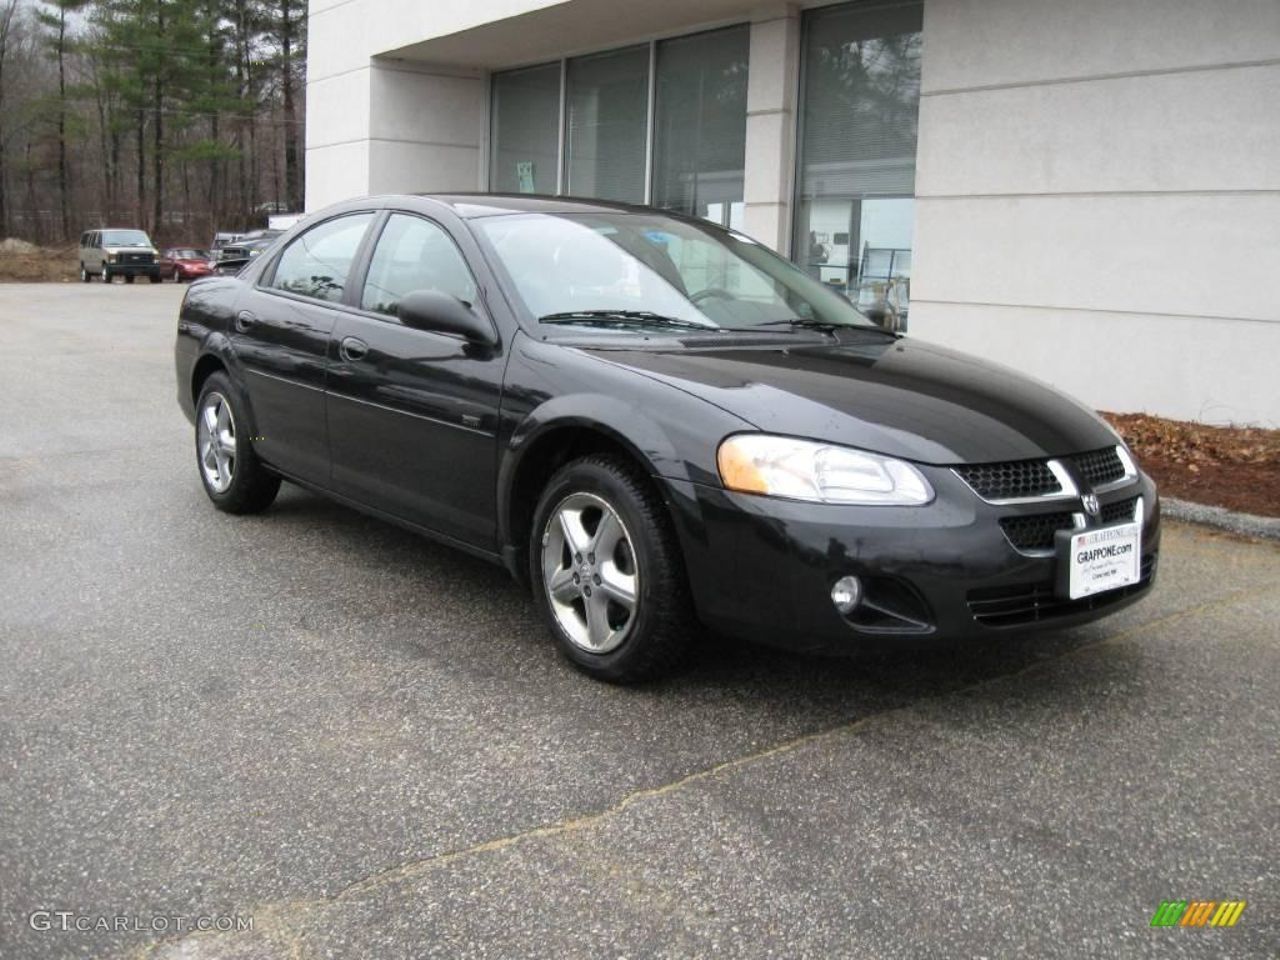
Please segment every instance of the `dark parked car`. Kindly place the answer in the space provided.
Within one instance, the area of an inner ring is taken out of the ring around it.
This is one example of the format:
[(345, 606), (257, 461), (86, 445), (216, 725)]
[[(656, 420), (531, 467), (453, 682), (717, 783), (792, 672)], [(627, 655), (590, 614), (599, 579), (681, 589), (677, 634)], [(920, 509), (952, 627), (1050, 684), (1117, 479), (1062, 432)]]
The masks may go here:
[(219, 250), (216, 258), (211, 265), (212, 271), (221, 274), (236, 274), (249, 262), (267, 250), (280, 234), (276, 232), (267, 232), (263, 231), (225, 245)]
[(159, 262), (162, 275), (172, 278), (174, 282), (190, 281), (210, 275), (213, 271), (210, 261), (210, 253), (206, 250), (190, 247), (177, 247), (164, 250)]
[(644, 208), (528, 196), (401, 196), (347, 202), (309, 219), (236, 276), (200, 280), (185, 295), (175, 344), (180, 405), (194, 424), (198, 474), (215, 507), (238, 514), (269, 506), (283, 478), (499, 563), (528, 584), (560, 648), (577, 666), (604, 680), (629, 681), (660, 673), (674, 664), (699, 622), (742, 637), (809, 650), (850, 651), (1079, 623), (1119, 609), (1150, 590), (1160, 534), (1156, 489), (1114, 431), (1079, 403), (1010, 369), (870, 325), (846, 299), (741, 233)]

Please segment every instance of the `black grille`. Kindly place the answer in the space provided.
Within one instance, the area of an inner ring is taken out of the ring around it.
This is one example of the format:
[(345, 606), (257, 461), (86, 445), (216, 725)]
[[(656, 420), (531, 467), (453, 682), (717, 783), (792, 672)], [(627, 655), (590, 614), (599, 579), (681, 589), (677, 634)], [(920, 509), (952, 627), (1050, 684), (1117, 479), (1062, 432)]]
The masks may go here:
[(1044, 496), (1061, 492), (1061, 485), (1043, 460), (1025, 460), (956, 467), (956, 473), (982, 498), (988, 500), (998, 500)]
[(1048, 550), (1054, 548), (1056, 531), (1071, 528), (1073, 524), (1072, 514), (1068, 512), (1049, 513), (1006, 517), (999, 521), (1007, 540), (1018, 550)]
[(1100, 515), (1101, 523), (1106, 524), (1129, 522), (1134, 519), (1137, 497), (1132, 497), (1127, 499), (1115, 502), (1102, 506)]
[(1078, 472), (1090, 487), (1096, 487), (1122, 479), (1125, 474), (1125, 468), (1115, 447), (1111, 447), (1078, 455), (1072, 458)]
[(1150, 585), (1155, 571), (1157, 556), (1153, 553), (1142, 560), (1140, 581), (1135, 584), (1087, 597), (1073, 600), (1056, 595), (1052, 584), (1046, 583), (976, 589), (969, 592), (967, 600), (970, 611), (976, 621), (987, 626), (1004, 627), (1027, 625), (1074, 614), (1103, 609), (1143, 590)]

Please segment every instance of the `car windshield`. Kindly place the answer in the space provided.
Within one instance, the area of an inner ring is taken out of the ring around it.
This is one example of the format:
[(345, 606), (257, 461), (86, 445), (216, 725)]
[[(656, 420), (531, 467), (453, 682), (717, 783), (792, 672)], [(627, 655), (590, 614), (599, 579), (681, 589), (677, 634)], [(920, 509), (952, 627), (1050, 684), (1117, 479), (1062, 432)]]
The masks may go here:
[(652, 213), (516, 214), (481, 218), (474, 222), (532, 315), (544, 322), (642, 330), (647, 327), (785, 331), (798, 328), (875, 327), (849, 301), (755, 241), (735, 231)]
[(200, 250), (193, 248), (178, 248), (171, 252), (172, 258), (182, 260), (194, 260), (207, 259), (208, 255), (206, 251)]
[(145, 232), (138, 230), (107, 230), (102, 233), (102, 242), (104, 246), (133, 247), (151, 247), (151, 241)]

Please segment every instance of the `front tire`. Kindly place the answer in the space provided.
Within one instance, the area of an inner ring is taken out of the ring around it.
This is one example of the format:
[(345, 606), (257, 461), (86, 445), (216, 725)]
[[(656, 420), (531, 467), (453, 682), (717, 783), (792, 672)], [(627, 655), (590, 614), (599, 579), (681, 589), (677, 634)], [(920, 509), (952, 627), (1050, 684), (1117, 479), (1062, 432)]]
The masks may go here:
[(175, 284), (182, 282), (182, 277), (178, 268), (175, 268), (172, 275), (172, 279)]
[(112, 277), (110, 272), (106, 266), (104, 265), (101, 272), (101, 278), (103, 283), (108, 284), (112, 283)]
[(216, 508), (225, 512), (240, 514), (256, 513), (266, 509), (274, 501), (281, 483), (280, 478), (265, 469), (253, 450), (246, 421), (239, 406), (238, 396), (225, 374), (219, 372), (211, 375), (203, 385), (196, 407), (196, 452), (199, 474), (206, 493)]
[(670, 673), (687, 650), (694, 620), (680, 549), (663, 504), (648, 477), (627, 458), (611, 455), (594, 455), (568, 463), (553, 476), (542, 494), (534, 517), (529, 548), (529, 567), (537, 604), (563, 655), (577, 668), (598, 679), (615, 683), (633, 683)]

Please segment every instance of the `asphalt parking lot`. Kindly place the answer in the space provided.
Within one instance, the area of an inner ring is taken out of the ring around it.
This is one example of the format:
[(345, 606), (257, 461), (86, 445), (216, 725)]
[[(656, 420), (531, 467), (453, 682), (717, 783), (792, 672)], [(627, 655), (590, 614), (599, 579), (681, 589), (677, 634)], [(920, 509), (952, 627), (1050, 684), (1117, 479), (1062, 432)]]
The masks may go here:
[[(609, 688), (576, 674), (558, 659), (524, 595), (500, 570), (288, 487), (266, 515), (234, 519), (211, 510), (196, 477), (190, 432), (175, 403), (171, 347), (180, 287), (0, 284), (0, 957), (310, 958), (321, 957), (1275, 957), (1280, 939), (1280, 588), (1280, 548), (1169, 523), (1158, 589), (1147, 601), (1089, 628), (933, 655), (846, 661), (805, 659), (708, 639), (679, 678), (638, 689)], [(1151, 914), (1168, 899), (1247, 900), (1232, 929), (1151, 929)], [(110, 932), (39, 929), (38, 910), (129, 920), (128, 929)], [(191, 934), (155, 927), (155, 918), (252, 917), (252, 930)]]

